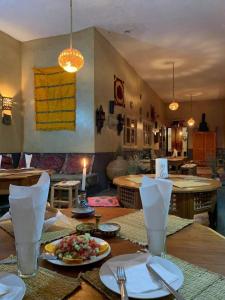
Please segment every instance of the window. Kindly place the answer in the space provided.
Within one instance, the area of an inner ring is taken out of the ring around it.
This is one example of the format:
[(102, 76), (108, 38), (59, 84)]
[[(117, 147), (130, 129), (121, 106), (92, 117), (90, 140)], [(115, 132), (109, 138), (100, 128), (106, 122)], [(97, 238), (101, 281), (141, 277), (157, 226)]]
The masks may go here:
[(124, 135), (124, 145), (130, 146), (134, 146), (137, 145), (137, 121), (134, 119), (127, 117), (125, 118)]
[(147, 121), (144, 121), (143, 124), (143, 145), (146, 146), (151, 146), (151, 142), (152, 132), (151, 123)]

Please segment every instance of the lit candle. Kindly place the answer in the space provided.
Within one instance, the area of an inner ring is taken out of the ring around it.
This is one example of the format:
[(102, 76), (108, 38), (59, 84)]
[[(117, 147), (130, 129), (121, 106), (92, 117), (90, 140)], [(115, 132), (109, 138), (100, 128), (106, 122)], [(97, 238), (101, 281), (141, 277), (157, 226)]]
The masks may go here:
[(86, 179), (86, 160), (84, 157), (83, 162), (83, 169), (82, 182), (82, 186), (81, 190), (84, 191), (85, 191)]

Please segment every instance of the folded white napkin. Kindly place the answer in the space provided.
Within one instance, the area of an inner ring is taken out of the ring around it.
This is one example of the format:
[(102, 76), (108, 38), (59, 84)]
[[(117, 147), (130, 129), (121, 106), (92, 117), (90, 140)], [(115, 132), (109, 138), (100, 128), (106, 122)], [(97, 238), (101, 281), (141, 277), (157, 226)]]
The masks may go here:
[[(40, 240), (42, 232), (44, 222), (44, 218), (46, 206), (50, 183), (50, 178), (47, 172), (43, 172), (37, 184), (30, 186), (18, 186), (10, 185), (9, 192), (10, 192), (9, 199), (10, 209), (12, 220), (15, 238), (16, 243), (21, 243), (36, 242)], [(28, 252), (20, 255), (20, 262), (28, 274), (34, 263), (35, 258), (32, 249), (26, 251)]]
[(168, 178), (168, 162), (167, 158), (157, 158), (155, 161), (155, 170), (156, 170), (155, 174), (156, 178)]
[(178, 152), (175, 148), (173, 151), (172, 157), (177, 157), (178, 156)]
[(118, 266), (123, 266), (125, 270), (126, 278), (126, 286), (128, 293), (137, 293), (135, 294), (156, 290), (161, 288), (161, 284), (150, 274), (146, 266), (146, 263), (149, 263), (154, 270), (164, 279), (165, 279), (168, 284), (172, 283), (178, 279), (177, 275), (174, 274), (165, 269), (165, 268), (153, 259), (155, 258), (148, 255), (150, 254), (143, 254), (134, 259), (130, 260), (122, 261), (108, 261), (107, 263), (110, 269), (113, 273), (116, 279), (117, 277), (116, 272)]
[(1, 284), (0, 282), (0, 296), (2, 296), (8, 293), (9, 291), (8, 287), (4, 284)]
[(75, 229), (74, 222), (75, 221), (71, 218), (70, 218), (63, 214), (58, 210), (55, 216), (46, 220), (45, 219), (44, 226), (44, 231), (45, 231), (51, 228), (49, 227), (56, 226), (62, 228), (64, 228)]
[(26, 168), (30, 168), (30, 166), (32, 158), (32, 154), (25, 154), (25, 158)]
[(151, 179), (145, 175), (142, 179), (142, 185), (139, 190), (140, 190), (141, 199), (143, 208), (145, 224), (147, 229), (158, 230), (162, 230), (166, 228), (167, 224), (168, 214), (171, 196), (173, 183), (169, 180), (159, 179)]
[(0, 155), (0, 170), (1, 168), (2, 155)]

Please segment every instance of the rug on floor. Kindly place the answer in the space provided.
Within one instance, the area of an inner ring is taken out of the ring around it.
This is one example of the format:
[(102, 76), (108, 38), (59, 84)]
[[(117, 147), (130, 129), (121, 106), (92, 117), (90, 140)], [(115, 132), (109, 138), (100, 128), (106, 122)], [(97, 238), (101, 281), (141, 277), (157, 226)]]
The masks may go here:
[(118, 198), (115, 196), (98, 196), (94, 197), (88, 197), (88, 203), (90, 206), (97, 207), (116, 207), (120, 206), (119, 203)]

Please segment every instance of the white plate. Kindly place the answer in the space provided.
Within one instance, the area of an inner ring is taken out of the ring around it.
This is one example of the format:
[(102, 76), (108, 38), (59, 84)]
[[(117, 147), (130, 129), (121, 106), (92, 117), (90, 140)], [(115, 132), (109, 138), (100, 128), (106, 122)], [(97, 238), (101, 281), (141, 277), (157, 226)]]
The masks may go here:
[(22, 279), (17, 276), (14, 274), (3, 272), (1, 272), (0, 275), (0, 282), (5, 285), (6, 285), (9, 290), (10, 291), (6, 294), (1, 296), (0, 299), (3, 300), (22, 300), (25, 294), (26, 288), (26, 286)]
[[(53, 260), (46, 260), (53, 264), (63, 266), (81, 266), (90, 264), (94, 263), (103, 259), (109, 255), (111, 251), (111, 248), (109, 244), (105, 241), (99, 238), (93, 237), (92, 238), (99, 244), (108, 244), (108, 250), (104, 253), (103, 254), (92, 258), (81, 263), (78, 263), (68, 264), (59, 259)], [(59, 243), (61, 239), (52, 242), (52, 244), (57, 244)]]
[[(107, 263), (109, 261), (126, 261), (134, 259), (138, 256), (143, 255), (141, 254), (135, 253), (137, 254), (127, 254), (118, 256), (111, 258), (106, 262), (104, 263), (100, 269), (100, 278), (104, 285), (111, 290), (117, 293), (119, 293), (119, 288), (116, 280), (112, 272), (108, 266)], [(182, 271), (173, 263), (167, 260), (160, 257), (159, 257), (154, 256), (154, 261), (158, 263), (173, 274), (177, 275), (178, 279), (170, 285), (176, 290), (178, 289), (182, 286), (184, 279), (184, 277)], [(142, 293), (129, 293), (128, 291), (128, 296), (131, 297), (139, 299), (153, 299), (162, 297), (170, 294), (170, 293), (167, 289), (163, 288), (160, 289), (146, 292)], [(138, 282), (139, 278), (137, 278)]]

